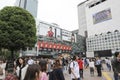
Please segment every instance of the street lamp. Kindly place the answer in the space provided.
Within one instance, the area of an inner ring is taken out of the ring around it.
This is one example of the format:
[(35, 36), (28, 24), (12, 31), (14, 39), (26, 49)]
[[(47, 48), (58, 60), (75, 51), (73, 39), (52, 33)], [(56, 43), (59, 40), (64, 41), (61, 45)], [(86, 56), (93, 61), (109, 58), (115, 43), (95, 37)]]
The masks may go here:
[(36, 56), (38, 56), (39, 50), (38, 38), (38, 35), (37, 38), (37, 51)]
[(37, 34), (36, 32), (37, 40), (37, 47), (36, 45), (37, 49), (36, 56), (38, 56), (39, 50), (39, 43), (38, 45), (39, 39), (39, 28), (40, 22), (37, 27)]

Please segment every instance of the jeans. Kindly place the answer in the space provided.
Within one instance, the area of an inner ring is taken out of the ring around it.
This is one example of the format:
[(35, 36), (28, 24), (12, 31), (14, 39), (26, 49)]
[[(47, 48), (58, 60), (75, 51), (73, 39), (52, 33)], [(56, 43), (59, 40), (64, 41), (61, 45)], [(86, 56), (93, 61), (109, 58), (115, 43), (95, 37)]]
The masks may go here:
[(114, 80), (120, 80), (120, 76), (117, 75), (119, 74), (114, 73)]

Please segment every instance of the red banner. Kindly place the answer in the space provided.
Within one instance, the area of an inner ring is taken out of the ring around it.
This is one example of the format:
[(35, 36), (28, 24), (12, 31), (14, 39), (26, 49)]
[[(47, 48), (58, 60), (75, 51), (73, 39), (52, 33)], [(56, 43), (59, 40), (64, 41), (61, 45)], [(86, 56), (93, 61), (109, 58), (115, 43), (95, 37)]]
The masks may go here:
[(72, 47), (67, 45), (59, 44), (48, 42), (41, 42), (39, 40), (37, 44), (38, 48), (43, 48), (47, 49), (45, 48), (51, 49), (64, 50), (70, 50), (68, 51), (72, 50)]

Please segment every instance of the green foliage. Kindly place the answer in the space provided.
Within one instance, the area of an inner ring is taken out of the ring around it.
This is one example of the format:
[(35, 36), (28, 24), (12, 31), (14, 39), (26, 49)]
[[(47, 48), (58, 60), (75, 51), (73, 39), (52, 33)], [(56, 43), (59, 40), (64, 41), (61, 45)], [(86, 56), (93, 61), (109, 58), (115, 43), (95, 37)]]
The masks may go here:
[(35, 25), (36, 26), (34, 18), (29, 12), (21, 8), (17, 7), (6, 7), (1, 10), (0, 11), (0, 48), (3, 48), (15, 51), (16, 50), (25, 49), (27, 47), (33, 47), (35, 45), (36, 39), (36, 29)]

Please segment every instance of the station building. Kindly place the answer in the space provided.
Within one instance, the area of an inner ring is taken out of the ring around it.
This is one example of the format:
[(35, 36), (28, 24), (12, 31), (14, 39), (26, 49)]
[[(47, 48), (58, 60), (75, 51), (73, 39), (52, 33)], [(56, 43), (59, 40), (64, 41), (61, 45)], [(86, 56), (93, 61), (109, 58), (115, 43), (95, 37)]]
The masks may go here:
[(86, 38), (86, 43), (87, 49), (86, 53), (88, 57), (101, 56), (99, 57), (106, 56), (112, 56), (112, 54), (116, 51), (120, 51), (120, 20), (119, 13), (120, 15), (120, 10), (119, 8), (120, 2), (119, 0), (115, 0), (113, 4), (113, 1), (111, 0), (87, 0), (79, 4), (78, 5), (78, 15), (79, 31), (79, 35), (85, 36)]

